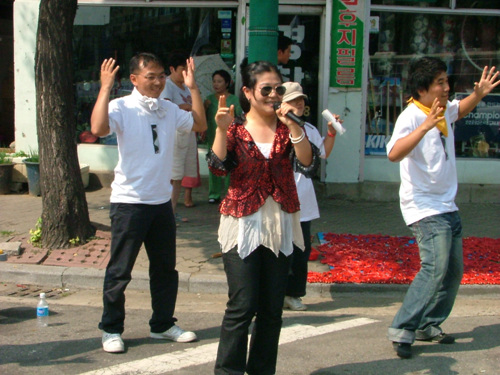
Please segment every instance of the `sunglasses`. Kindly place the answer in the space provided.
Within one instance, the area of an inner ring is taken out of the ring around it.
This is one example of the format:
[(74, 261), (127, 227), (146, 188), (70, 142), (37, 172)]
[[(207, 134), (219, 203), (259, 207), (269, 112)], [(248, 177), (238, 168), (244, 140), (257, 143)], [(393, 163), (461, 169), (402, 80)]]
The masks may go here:
[(286, 91), (286, 87), (284, 86), (278, 86), (273, 88), (272, 86), (265, 86), (260, 89), (260, 91), (261, 95), (265, 97), (269, 96), (273, 90), (275, 91), (277, 95), (282, 96), (284, 95)]

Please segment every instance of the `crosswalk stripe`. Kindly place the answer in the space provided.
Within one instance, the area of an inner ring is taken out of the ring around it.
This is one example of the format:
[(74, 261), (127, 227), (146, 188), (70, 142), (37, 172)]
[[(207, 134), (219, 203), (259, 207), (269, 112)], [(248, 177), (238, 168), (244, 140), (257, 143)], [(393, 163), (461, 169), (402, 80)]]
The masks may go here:
[[(83, 373), (79, 375), (116, 375), (125, 374), (129, 375), (136, 374), (162, 374), (171, 371), (179, 370), (183, 368), (200, 365), (215, 361), (218, 344), (218, 342), (212, 343), (195, 347), (129, 362)], [(376, 320), (365, 318), (358, 318), (320, 326), (301, 325), (299, 324), (285, 327), (281, 330), (280, 341), (280, 345), (312, 337), (365, 325), (377, 322)]]
[(312, 337), (334, 332), (357, 327), (377, 322), (376, 320), (365, 318), (356, 318), (358, 319), (353, 319), (321, 326), (293, 325), (282, 329), (279, 343), (280, 345)]

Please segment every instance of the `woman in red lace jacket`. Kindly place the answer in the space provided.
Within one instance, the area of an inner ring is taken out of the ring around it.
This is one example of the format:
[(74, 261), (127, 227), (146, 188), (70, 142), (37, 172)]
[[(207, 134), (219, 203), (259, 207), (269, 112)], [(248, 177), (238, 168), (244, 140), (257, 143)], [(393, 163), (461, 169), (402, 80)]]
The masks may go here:
[[(212, 173), (221, 176), (230, 172), (230, 182), (228, 192), (220, 206), (221, 217), (218, 235), (229, 288), (229, 299), (222, 324), (220, 340), (214, 374), (275, 374), (278, 344), (282, 321), (282, 311), (289, 266), (289, 258), (293, 251), (293, 244), (304, 249), (299, 214), (300, 206), (295, 185), (293, 171), (300, 171), (309, 176), (313, 176), (319, 164), (318, 149), (310, 144), (302, 128), (295, 122), (286, 117), (286, 110), (274, 109), (275, 102), (280, 102), (285, 91), (280, 73), (273, 64), (261, 61), (248, 65), (242, 73), (243, 86), (240, 93), (240, 104), (246, 114), (244, 118), (234, 119), (234, 106), (228, 108), (224, 97), (220, 98), (218, 111), (215, 117), (217, 124), (215, 140), (207, 159)], [(247, 363), (247, 344), (248, 328), (255, 315), (256, 317)]]

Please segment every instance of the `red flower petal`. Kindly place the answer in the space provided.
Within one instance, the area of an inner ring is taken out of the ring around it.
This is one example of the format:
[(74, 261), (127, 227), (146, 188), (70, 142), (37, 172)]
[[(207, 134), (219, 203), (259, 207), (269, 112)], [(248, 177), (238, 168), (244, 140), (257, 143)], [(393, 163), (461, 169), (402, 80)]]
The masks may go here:
[[(314, 272), (309, 272), (308, 279), (309, 283), (376, 283), (409, 284), (420, 269), (420, 261), (418, 247), (414, 238), (410, 237), (395, 237), (379, 235), (364, 235), (321, 233), (319, 236), (323, 243), (316, 248), (322, 255), (321, 262), (330, 266), (330, 271), (322, 273)], [(464, 273), (462, 284), (500, 284), (500, 239), (469, 237), (463, 239)]]

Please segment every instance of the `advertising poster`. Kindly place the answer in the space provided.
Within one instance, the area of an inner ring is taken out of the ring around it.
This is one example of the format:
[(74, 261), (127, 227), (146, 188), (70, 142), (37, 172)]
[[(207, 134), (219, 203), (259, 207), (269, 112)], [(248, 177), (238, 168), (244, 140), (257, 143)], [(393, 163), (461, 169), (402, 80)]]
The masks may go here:
[[(482, 100), (468, 115), (454, 123), (454, 130), (455, 140), (461, 142), (473, 142), (475, 137), (480, 136), (484, 136), (484, 140), (489, 143), (500, 143), (500, 94), (490, 94), (482, 99)], [(455, 98), (460, 100), (468, 96), (470, 93), (456, 93)]]

